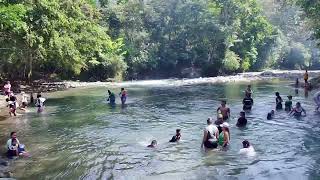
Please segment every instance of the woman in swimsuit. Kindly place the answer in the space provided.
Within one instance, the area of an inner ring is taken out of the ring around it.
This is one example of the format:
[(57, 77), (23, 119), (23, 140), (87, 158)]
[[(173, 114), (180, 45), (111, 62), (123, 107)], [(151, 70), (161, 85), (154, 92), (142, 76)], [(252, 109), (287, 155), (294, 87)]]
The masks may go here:
[(293, 108), (289, 114), (290, 116), (292, 114), (296, 117), (301, 117), (303, 112), (305, 117), (306, 116), (306, 112), (304, 108), (302, 107), (300, 102), (297, 102), (296, 105), (297, 106)]

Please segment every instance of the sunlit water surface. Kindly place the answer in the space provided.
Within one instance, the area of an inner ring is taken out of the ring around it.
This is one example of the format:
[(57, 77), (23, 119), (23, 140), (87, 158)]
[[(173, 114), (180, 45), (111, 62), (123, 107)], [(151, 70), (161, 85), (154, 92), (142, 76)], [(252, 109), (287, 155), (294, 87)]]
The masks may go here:
[[(255, 105), (251, 113), (247, 114), (248, 122), (247, 128), (241, 130), (235, 126), (236, 120), (242, 107), (241, 103), (246, 85), (233, 83), (223, 84), (208, 84), (184, 86), (176, 86), (163, 83), (158, 87), (151, 84), (143, 85), (135, 85), (127, 87), (129, 95), (127, 108), (117, 105), (114, 109), (106, 103), (106, 88), (75, 89), (64, 92), (58, 92), (50, 94), (46, 103), (46, 111), (42, 114), (34, 113), (35, 108), (29, 108), (30, 112), (26, 115), (11, 119), (9, 123), (0, 123), (1, 143), (4, 144), (10, 131), (14, 130), (18, 131), (19, 139), (25, 144), (32, 155), (32, 158), (15, 160), (13, 172), (15, 177), (19, 179), (220, 179), (320, 179), (320, 124), (320, 115), (314, 112), (314, 105), (312, 101), (312, 91), (307, 98), (303, 90), (299, 90), (299, 95), (295, 95), (294, 89), (290, 87), (288, 82), (258, 82), (253, 84)], [(227, 151), (216, 151), (206, 152), (200, 149), (203, 130), (206, 125), (206, 118), (210, 116), (216, 116), (216, 110), (219, 104), (219, 99), (228, 99), (228, 104), (231, 108), (232, 118), (228, 121), (231, 125), (231, 145)], [(284, 100), (288, 94), (294, 95), (294, 102), (300, 101), (308, 113), (307, 117), (297, 119), (290, 117), (283, 111), (276, 112), (276, 117), (272, 120), (266, 120), (266, 115), (274, 106), (274, 91), (280, 91)], [(248, 139), (253, 145), (257, 152), (256, 157), (247, 157), (238, 154), (243, 139)], [(172, 144), (168, 142), (175, 132), (176, 127), (182, 129), (182, 142)], [(153, 139), (157, 139), (159, 146), (155, 149), (145, 148)], [(119, 89), (112, 89), (118, 93)]]

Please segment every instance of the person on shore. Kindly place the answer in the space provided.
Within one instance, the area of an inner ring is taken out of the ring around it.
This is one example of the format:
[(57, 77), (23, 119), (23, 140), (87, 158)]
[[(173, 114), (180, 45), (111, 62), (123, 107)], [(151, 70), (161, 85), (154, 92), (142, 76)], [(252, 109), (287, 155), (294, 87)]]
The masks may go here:
[(224, 100), (221, 101), (221, 105), (217, 110), (218, 115), (219, 113), (223, 115), (223, 120), (225, 121), (229, 119), (230, 115), (230, 108), (226, 106), (226, 103), (228, 103)]
[(313, 98), (314, 101), (316, 105), (317, 106), (315, 110), (318, 111), (319, 111), (320, 107), (320, 91), (319, 91), (317, 92), (316, 92)]
[(303, 112), (305, 117), (306, 116), (306, 112), (304, 108), (302, 107), (300, 102), (297, 102), (295, 107), (290, 111), (289, 115), (293, 114), (293, 116), (297, 117), (301, 117)]
[(119, 93), (121, 100), (122, 105), (124, 105), (126, 103), (127, 97), (127, 91), (123, 88), (121, 88), (121, 92)]
[(212, 118), (208, 118), (207, 121), (207, 126), (204, 130), (203, 138), (201, 146), (202, 149), (204, 147), (208, 149), (213, 149), (218, 147), (217, 139), (218, 137), (218, 129), (214, 124), (213, 126), (213, 122)]
[(107, 101), (109, 101), (110, 104), (113, 105), (115, 104), (115, 100), (116, 98), (114, 94), (114, 93), (109, 90), (108, 91), (108, 96), (109, 94)]
[(242, 104), (243, 102), (243, 110), (246, 111), (250, 111), (252, 108), (254, 102), (252, 98), (251, 99), (251, 95), (249, 92), (245, 98), (244, 97)]
[(176, 129), (176, 136), (175, 134), (169, 142), (178, 142), (179, 141), (181, 137), (181, 132), (180, 134), (181, 130), (182, 129)]
[(242, 143), (243, 147), (244, 148), (240, 149), (239, 154), (242, 154), (250, 156), (255, 156), (255, 154), (256, 154), (254, 149), (253, 147), (248, 140), (244, 140)]
[(267, 120), (270, 120), (274, 118), (275, 111), (274, 110), (270, 110), (272, 111), (268, 113), (267, 116)]
[(253, 92), (251, 88), (251, 85), (248, 85), (246, 90), (245, 91), (245, 97), (250, 96), (250, 98)]
[(229, 124), (226, 122), (225, 122), (219, 126), (222, 128), (222, 132), (219, 134), (218, 143), (219, 145), (223, 147), (227, 147), (229, 145), (230, 141), (230, 137)]
[(25, 93), (26, 92), (21, 92), (21, 104), (22, 102), (20, 109), (26, 111), (26, 110), (28, 103), (28, 99)]
[(42, 96), (40, 93), (37, 95), (36, 104), (35, 103), (36, 107), (38, 107), (37, 113), (38, 112), (39, 113), (43, 112), (44, 108), (44, 103), (46, 99), (42, 97)]
[(306, 85), (308, 82), (309, 77), (308, 70), (305, 70), (304, 77), (303, 75), (305, 83)]
[(281, 97), (279, 92), (277, 92), (275, 93), (276, 97), (276, 110), (282, 110), (283, 108), (282, 103), (283, 101)]
[(151, 148), (155, 148), (157, 145), (157, 141), (156, 140), (152, 140), (151, 144), (146, 147)]
[(5, 96), (10, 97), (11, 91), (11, 86), (10, 81), (7, 81), (4, 86), (3, 88)]
[(288, 99), (285, 103), (285, 111), (291, 111), (292, 109), (292, 96), (291, 95), (287, 96), (288, 98)]
[(243, 111), (240, 112), (240, 117), (238, 119), (236, 126), (238, 127), (242, 127), (246, 126), (247, 122), (247, 120), (245, 116), (245, 112)]

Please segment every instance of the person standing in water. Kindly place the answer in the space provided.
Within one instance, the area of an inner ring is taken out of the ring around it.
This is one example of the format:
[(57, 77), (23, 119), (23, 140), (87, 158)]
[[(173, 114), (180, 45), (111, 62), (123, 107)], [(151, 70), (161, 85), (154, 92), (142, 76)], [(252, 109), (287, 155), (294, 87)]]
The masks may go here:
[(304, 77), (305, 85), (309, 84), (308, 83), (309, 76), (308, 71), (309, 70), (305, 70), (304, 76), (302, 77)]
[(230, 137), (229, 124), (226, 122), (225, 122), (219, 126), (222, 128), (222, 132), (219, 134), (218, 143), (219, 145), (223, 147), (227, 147), (229, 145), (230, 141)]
[(214, 124), (213, 126), (213, 122), (212, 118), (208, 118), (207, 121), (207, 126), (204, 131), (203, 138), (201, 146), (202, 149), (204, 147), (209, 149), (213, 149), (218, 147), (217, 141), (218, 135), (218, 129)]
[(252, 109), (253, 103), (254, 103), (252, 98), (251, 97), (251, 93), (245, 94), (248, 95), (244, 98), (242, 104), (243, 102), (243, 110), (248, 111), (250, 111)]
[(21, 92), (21, 101), (22, 105), (21, 105), (20, 109), (26, 111), (26, 110), (28, 103), (28, 99), (25, 93), (26, 92)]
[(176, 129), (176, 135), (172, 137), (172, 139), (168, 142), (178, 142), (179, 141), (181, 137), (181, 132), (180, 134), (181, 130), (182, 129)]
[(288, 99), (285, 103), (285, 111), (291, 111), (292, 109), (292, 96), (291, 95), (287, 96), (288, 98)]
[(282, 110), (283, 108), (282, 103), (283, 101), (281, 97), (279, 92), (277, 92), (275, 93), (276, 97), (276, 110)]
[(123, 88), (121, 88), (121, 92), (119, 93), (121, 100), (123, 106), (126, 102), (127, 98), (127, 91)]
[(314, 101), (317, 107), (316, 106), (316, 111), (319, 111), (320, 107), (320, 91), (319, 91), (316, 93), (315, 94), (313, 98)]
[(246, 90), (245, 91), (245, 97), (246, 97), (250, 96), (251, 98), (252, 93), (253, 93), (251, 89), (251, 85), (248, 85)]
[(43, 99), (40, 93), (37, 95), (36, 104), (35, 104), (38, 108), (37, 112), (39, 113), (43, 112), (44, 108), (44, 103), (46, 99), (44, 97)]
[(230, 115), (230, 108), (226, 106), (226, 101), (224, 100), (221, 101), (221, 105), (217, 110), (218, 115), (220, 112), (223, 116), (223, 119), (224, 121), (228, 119), (229, 119)]
[(242, 127), (246, 126), (247, 122), (247, 120), (245, 116), (245, 112), (243, 111), (240, 112), (240, 117), (238, 119), (236, 126), (238, 127)]
[(297, 117), (301, 117), (303, 112), (305, 117), (306, 116), (306, 112), (304, 108), (302, 107), (300, 102), (297, 102), (295, 107), (290, 111), (289, 115), (293, 114), (293, 116)]
[(113, 105), (115, 104), (115, 100), (116, 98), (114, 94), (114, 93), (109, 90), (108, 91), (108, 97), (107, 102), (108, 100), (110, 104)]
[(270, 120), (274, 118), (275, 111), (274, 110), (270, 110), (272, 111), (268, 113), (267, 116), (267, 120)]

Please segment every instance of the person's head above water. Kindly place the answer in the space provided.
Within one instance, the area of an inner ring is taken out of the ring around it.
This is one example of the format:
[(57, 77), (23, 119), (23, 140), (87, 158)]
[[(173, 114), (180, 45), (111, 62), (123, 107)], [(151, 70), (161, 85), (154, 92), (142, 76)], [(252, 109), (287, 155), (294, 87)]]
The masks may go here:
[(226, 106), (227, 101), (225, 100), (221, 100), (221, 106), (224, 106), (222, 107)]
[(299, 102), (297, 102), (296, 105), (296, 107), (300, 108), (301, 107), (301, 103)]
[(272, 109), (270, 113), (273, 115), (275, 114), (275, 111), (273, 110)]
[(250, 146), (250, 144), (248, 140), (245, 140), (242, 142), (243, 148), (249, 148)]
[(289, 100), (292, 100), (292, 96), (290, 95), (288, 96), (287, 96)]
[(251, 89), (251, 85), (248, 85), (247, 88), (250, 89)]
[(11, 138), (17, 138), (17, 133), (15, 132), (11, 132), (10, 135)]
[(111, 91), (109, 89), (108, 92), (109, 96), (111, 93)]
[(121, 91), (125, 90), (123, 89), (125, 88), (121, 88)]
[(245, 112), (243, 111), (241, 111), (240, 114), (241, 117), (245, 117)]
[(207, 122), (208, 125), (213, 124), (213, 119), (210, 117), (208, 117)]
[(41, 97), (41, 93), (38, 93), (37, 96), (37, 98), (40, 98)]
[(152, 140), (151, 144), (152, 146), (156, 146), (157, 145), (157, 141), (156, 140)]
[(276, 96), (280, 96), (280, 93), (279, 92), (275, 92), (275, 94)]
[(176, 129), (176, 134), (180, 134), (181, 130), (182, 129)]

